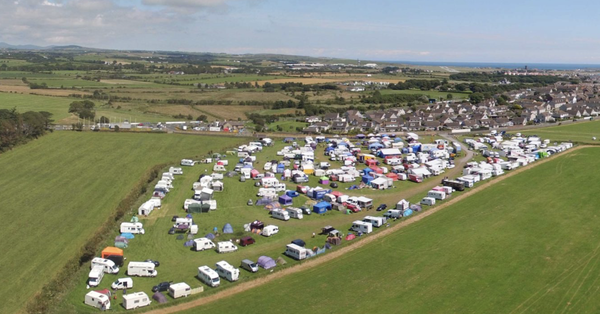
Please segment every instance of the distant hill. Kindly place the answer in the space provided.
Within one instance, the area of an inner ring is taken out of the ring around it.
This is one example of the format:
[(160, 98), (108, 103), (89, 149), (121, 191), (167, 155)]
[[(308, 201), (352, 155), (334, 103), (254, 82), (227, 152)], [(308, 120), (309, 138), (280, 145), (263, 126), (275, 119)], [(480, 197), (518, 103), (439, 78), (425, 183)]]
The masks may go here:
[(46, 49), (46, 47), (44, 47), (33, 45), (12, 45), (4, 42), (0, 42), (0, 50), (1, 48), (8, 49), (20, 49), (35, 50)]

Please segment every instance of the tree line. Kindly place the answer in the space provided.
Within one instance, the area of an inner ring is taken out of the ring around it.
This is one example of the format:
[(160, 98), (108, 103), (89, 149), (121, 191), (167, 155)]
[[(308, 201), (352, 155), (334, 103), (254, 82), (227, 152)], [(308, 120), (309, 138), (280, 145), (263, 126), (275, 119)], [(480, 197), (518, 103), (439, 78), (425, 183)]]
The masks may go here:
[(14, 108), (12, 109), (0, 109), (0, 151), (7, 151), (20, 144), (27, 142), (28, 140), (37, 138), (45, 134), (53, 121), (51, 113), (44, 111), (37, 112), (31, 111), (20, 113)]

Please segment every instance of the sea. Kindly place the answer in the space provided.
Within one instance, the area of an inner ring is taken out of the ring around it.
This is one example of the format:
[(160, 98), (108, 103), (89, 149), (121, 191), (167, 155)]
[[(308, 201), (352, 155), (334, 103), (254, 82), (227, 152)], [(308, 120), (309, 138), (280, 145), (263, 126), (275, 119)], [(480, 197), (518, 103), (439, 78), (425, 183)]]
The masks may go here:
[(534, 69), (543, 70), (596, 70), (600, 69), (600, 64), (572, 64), (550, 63), (505, 63), (483, 62), (436, 62), (414, 61), (384, 61), (387, 63), (403, 64), (414, 65), (429, 66), (450, 67), (483, 68), (514, 69), (524, 69), (526, 65), (529, 70), (536, 70)]

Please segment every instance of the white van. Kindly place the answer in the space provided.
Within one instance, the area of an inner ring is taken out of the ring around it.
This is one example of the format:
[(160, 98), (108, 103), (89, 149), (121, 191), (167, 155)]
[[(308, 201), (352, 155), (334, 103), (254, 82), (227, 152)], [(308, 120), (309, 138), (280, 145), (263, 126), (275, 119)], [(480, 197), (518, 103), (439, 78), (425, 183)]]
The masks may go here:
[(269, 237), (279, 232), (279, 230), (277, 226), (273, 225), (268, 225), (264, 227), (261, 233), (264, 237), (265, 236)]
[(208, 285), (212, 287), (218, 287), (220, 284), (220, 279), (217, 273), (212, 269), (207, 266), (201, 266), (199, 267), (198, 268), (198, 273), (197, 277), (203, 282)]
[(175, 175), (182, 175), (183, 173), (182, 168), (178, 167), (170, 167), (169, 170), (169, 172)]
[(287, 211), (289, 214), (290, 218), (301, 219), (303, 219), (303, 214), (301, 209), (297, 208), (288, 208)]
[(156, 277), (158, 273), (155, 269), (155, 264), (151, 262), (129, 262), (127, 271), (127, 275), (131, 276), (152, 277)]
[(88, 277), (88, 285), (92, 287), (95, 287), (99, 285), (103, 278), (104, 274), (104, 267), (102, 266), (94, 266), (90, 271)]
[(436, 199), (432, 197), (424, 197), (421, 201), (420, 203), (424, 205), (432, 206), (435, 205), (436, 201)]
[(402, 211), (400, 210), (394, 209), (390, 209), (392, 210), (389, 210), (385, 213), (382, 215), (388, 219), (399, 218), (403, 217), (402, 216)]
[(123, 295), (123, 304), (124, 308), (128, 310), (131, 309), (138, 309), (136, 308), (147, 306), (151, 304), (151, 300), (145, 292), (134, 292), (136, 293), (126, 294), (128, 295)]
[(169, 287), (168, 292), (171, 297), (175, 299), (182, 297), (186, 297), (190, 295), (191, 293), (191, 288), (188, 284), (181, 282), (183, 283), (179, 283), (171, 284)]
[(254, 273), (258, 272), (258, 267), (256, 263), (248, 259), (245, 259), (241, 261), (241, 263), (240, 267), (250, 272)]
[(289, 215), (288, 211), (284, 210), (273, 210), (272, 209), (271, 214), (273, 218), (282, 220), (287, 221), (290, 219), (290, 215)]
[(193, 166), (195, 165), (195, 161), (188, 159), (182, 159), (180, 164), (183, 166)]
[(377, 228), (381, 227), (386, 221), (386, 218), (382, 217), (369, 216), (365, 216), (363, 219), (363, 223), (364, 222), (370, 223), (373, 227), (377, 227)]
[(238, 250), (238, 247), (231, 241), (222, 241), (217, 243), (217, 252), (220, 253), (227, 253), (234, 252)]
[(193, 220), (192, 218), (182, 217), (178, 217), (177, 219), (176, 217), (175, 223), (172, 227), (177, 228), (181, 225), (186, 225), (189, 227), (193, 224)]
[(234, 267), (230, 264), (225, 261), (221, 261), (216, 263), (216, 271), (219, 275), (221, 277), (231, 282), (237, 281), (239, 278), (239, 269), (238, 269)]
[(117, 274), (119, 271), (119, 267), (111, 260), (96, 257), (92, 259), (91, 264), (91, 268), (93, 268), (97, 266), (99, 266), (103, 267), (103, 271), (106, 273), (113, 274)]
[(430, 190), (427, 195), (428, 197), (433, 198), (437, 200), (444, 200), (446, 197), (446, 193), (442, 191), (440, 191)]
[(284, 254), (297, 260), (302, 260), (307, 258), (310, 256), (308, 251), (309, 250), (305, 248), (295, 244), (290, 244), (286, 245), (286, 250)]
[(193, 240), (194, 242), (193, 249), (196, 251), (201, 251), (209, 249), (215, 248), (215, 244), (209, 239), (204, 237), (202, 238), (198, 238)]
[(133, 282), (132, 278), (128, 277), (124, 277), (126, 278), (119, 278), (114, 282), (110, 285), (113, 290), (117, 290), (133, 288)]
[(120, 226), (120, 232), (123, 233), (142, 234), (146, 233), (143, 227), (143, 224), (139, 222), (134, 223), (128, 222), (122, 222)]
[(372, 226), (373, 228), (372, 224), (357, 220), (358, 221), (354, 221), (352, 225), (351, 230), (357, 232), (370, 233), (373, 231)]
[(100, 293), (95, 291), (89, 291), (85, 296), (84, 304), (103, 310), (109, 310), (110, 308), (111, 303), (110, 302), (110, 298), (105, 294)]

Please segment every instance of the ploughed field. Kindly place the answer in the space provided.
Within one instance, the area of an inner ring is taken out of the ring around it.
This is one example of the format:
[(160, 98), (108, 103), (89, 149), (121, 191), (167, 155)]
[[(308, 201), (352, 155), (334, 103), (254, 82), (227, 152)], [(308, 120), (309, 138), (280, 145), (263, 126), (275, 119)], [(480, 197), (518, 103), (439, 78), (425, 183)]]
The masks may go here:
[[(219, 313), (305, 313), (310, 312), (329, 313), (359, 312), (378, 313), (595, 313), (600, 312), (600, 240), (597, 196), (600, 161), (600, 148), (584, 148), (563, 155), (500, 182), (407, 227), (325, 264), (275, 280), (263, 286), (202, 306), (202, 312)], [(199, 309), (191, 309), (186, 313), (196, 313)]]
[(10, 297), (5, 298), (0, 309), (0, 313), (13, 313), (23, 310), (27, 301), (62, 268), (66, 261), (77, 255), (82, 246), (116, 208), (119, 203), (154, 165), (166, 163), (177, 163), (181, 158), (201, 156), (211, 150), (216, 151), (224, 147), (236, 145), (245, 140), (241, 138), (189, 136), (181, 135), (153, 134), (78, 133), (65, 131), (52, 133), (6, 153), (0, 155), (1, 183), (0, 197), (2, 204), (0, 208), (0, 277), (5, 284), (0, 287), (0, 293)]

